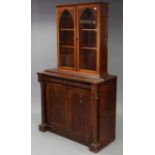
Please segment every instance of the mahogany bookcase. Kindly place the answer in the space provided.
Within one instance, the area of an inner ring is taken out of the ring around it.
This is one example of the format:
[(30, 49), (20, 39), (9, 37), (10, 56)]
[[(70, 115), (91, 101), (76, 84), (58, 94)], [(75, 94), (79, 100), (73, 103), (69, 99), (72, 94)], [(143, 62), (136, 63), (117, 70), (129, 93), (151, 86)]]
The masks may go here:
[(39, 129), (42, 131), (51, 131), (60, 135), (64, 136), (73, 140), (89, 146), (90, 150), (96, 152), (98, 151), (115, 139), (115, 129), (116, 107), (116, 86), (117, 76), (109, 75), (107, 69), (108, 49), (107, 45), (108, 39), (108, 3), (103, 3), (95, 2), (93, 3), (71, 4), (65, 4), (56, 6), (57, 36), (57, 69), (49, 69), (38, 73), (38, 78), (41, 85), (42, 119)]

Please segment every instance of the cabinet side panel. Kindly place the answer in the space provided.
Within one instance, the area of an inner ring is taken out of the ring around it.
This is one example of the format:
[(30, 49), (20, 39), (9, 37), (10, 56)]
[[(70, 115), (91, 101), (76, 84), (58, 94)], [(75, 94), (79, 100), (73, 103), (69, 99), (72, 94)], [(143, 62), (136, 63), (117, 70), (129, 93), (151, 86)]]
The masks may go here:
[(99, 93), (100, 97), (99, 96), (100, 101), (99, 108), (99, 139), (100, 143), (106, 143), (114, 139), (115, 137), (115, 126), (116, 102), (116, 79), (114, 79), (102, 84), (99, 89)]

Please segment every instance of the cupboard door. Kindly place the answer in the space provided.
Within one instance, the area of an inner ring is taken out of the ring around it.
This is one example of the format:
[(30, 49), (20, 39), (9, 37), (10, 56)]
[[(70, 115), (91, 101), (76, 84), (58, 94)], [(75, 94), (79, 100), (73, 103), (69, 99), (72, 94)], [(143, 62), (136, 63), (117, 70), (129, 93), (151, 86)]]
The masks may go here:
[(57, 17), (58, 37), (58, 59), (59, 65), (58, 67), (63, 69), (75, 70), (76, 68), (76, 56), (75, 52), (76, 48), (75, 38), (76, 40), (75, 27), (75, 7), (65, 7), (61, 8), (58, 8), (57, 11)]
[(88, 72), (97, 72), (97, 58), (98, 46), (97, 42), (98, 34), (98, 19), (97, 21), (98, 15), (98, 7), (94, 5), (90, 5), (92, 6), (79, 6), (78, 9), (78, 39), (79, 37), (78, 46), (78, 70)]
[(49, 123), (52, 127), (64, 130), (66, 130), (68, 125), (68, 94), (65, 88), (66, 87), (60, 86), (62, 85), (57, 85), (49, 83), (47, 85), (47, 117), (48, 125)]
[(71, 90), (71, 100), (70, 98), (71, 104), (71, 124), (70, 122), (71, 128), (71, 133), (72, 133), (76, 136), (83, 140), (83, 142), (88, 142), (90, 141), (91, 131), (91, 114), (90, 116), (91, 111), (90, 100), (90, 96), (89, 92), (82, 90), (78, 89), (75, 89)]

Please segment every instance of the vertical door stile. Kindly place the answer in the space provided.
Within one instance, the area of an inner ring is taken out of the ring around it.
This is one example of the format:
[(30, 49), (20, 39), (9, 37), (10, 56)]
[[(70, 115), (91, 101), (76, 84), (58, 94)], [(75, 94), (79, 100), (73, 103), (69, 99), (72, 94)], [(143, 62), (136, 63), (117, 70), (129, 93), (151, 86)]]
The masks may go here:
[(77, 50), (77, 71), (79, 71), (79, 9), (77, 5), (76, 10), (77, 15), (76, 22), (77, 29), (76, 33), (77, 37), (76, 36)]
[(97, 30), (98, 28), (97, 35), (97, 44), (96, 57), (97, 55), (96, 60), (97, 58), (96, 62), (97, 62), (96, 66), (96, 70), (99, 75), (100, 65), (99, 66), (100, 62), (100, 50), (101, 52), (100, 45), (100, 40), (101, 36), (100, 27), (101, 26), (100, 19), (100, 6), (97, 6), (97, 11), (98, 9), (97, 16)]
[(77, 72), (77, 26), (78, 28), (77, 21), (77, 8), (75, 5), (74, 10), (74, 16), (75, 14), (74, 18), (74, 22), (75, 20), (74, 25), (75, 23), (74, 28), (74, 49), (75, 61), (74, 59), (75, 65), (75, 69)]
[(59, 58), (60, 60), (59, 55), (60, 57), (59, 50), (59, 9), (56, 9), (56, 25), (57, 39), (57, 67), (58, 69), (60, 65), (60, 61)]

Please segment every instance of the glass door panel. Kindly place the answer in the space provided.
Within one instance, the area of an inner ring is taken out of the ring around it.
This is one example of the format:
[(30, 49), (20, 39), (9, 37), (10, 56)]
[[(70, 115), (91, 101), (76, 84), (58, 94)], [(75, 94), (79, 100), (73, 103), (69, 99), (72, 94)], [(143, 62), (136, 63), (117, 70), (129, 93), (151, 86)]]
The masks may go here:
[(80, 21), (80, 29), (96, 29), (96, 24), (97, 26), (96, 20), (94, 15), (94, 11), (96, 11), (89, 8), (88, 8), (84, 10), (81, 16)]
[(70, 29), (74, 28), (74, 23), (71, 13), (67, 10), (65, 10), (62, 14), (60, 18), (60, 22), (59, 26), (60, 30), (62, 27), (62, 29), (65, 28), (67, 29), (72, 28)]
[(96, 64), (97, 42), (97, 23), (95, 15), (96, 9), (90, 8), (86, 8), (82, 13), (79, 22), (79, 69), (94, 71), (96, 71)]
[(95, 71), (96, 69), (96, 50), (92, 50), (84, 49), (80, 51), (80, 69), (89, 70)]
[(95, 31), (85, 31), (81, 30), (80, 33), (80, 41), (79, 39), (80, 43), (80, 47), (96, 47), (97, 44), (95, 43), (97, 42), (96, 37), (97, 36)]
[(72, 48), (66, 48), (62, 47), (64, 48), (60, 48), (60, 66), (65, 67), (74, 67), (74, 49)]
[(74, 20), (71, 14), (68, 10), (64, 10), (62, 14), (61, 15), (59, 23), (59, 63), (60, 67), (68, 67), (73, 68), (75, 67), (74, 56), (74, 34), (75, 36), (74, 31)]
[(59, 41), (60, 46), (66, 45), (69, 46), (74, 46), (74, 31), (72, 31), (60, 30), (60, 43)]

